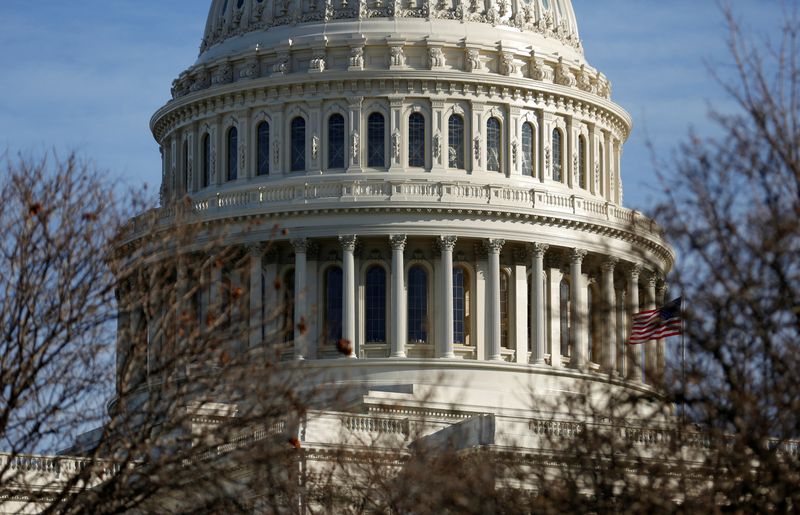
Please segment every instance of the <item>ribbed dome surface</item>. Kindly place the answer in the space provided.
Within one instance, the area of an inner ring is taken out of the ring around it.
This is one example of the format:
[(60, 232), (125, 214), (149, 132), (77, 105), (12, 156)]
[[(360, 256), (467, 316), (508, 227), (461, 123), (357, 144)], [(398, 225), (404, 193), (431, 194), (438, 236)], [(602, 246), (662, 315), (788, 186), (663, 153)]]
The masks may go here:
[(570, 0), (213, 0), (210, 7), (199, 63), (256, 47), (269, 48), (300, 36), (350, 33), (353, 37), (426, 32), (431, 39), (450, 38), (455, 35), (465, 38), (508, 40), (517, 45), (526, 44), (534, 50), (549, 54), (558, 54), (570, 60), (580, 59), (582, 52), (574, 11)]

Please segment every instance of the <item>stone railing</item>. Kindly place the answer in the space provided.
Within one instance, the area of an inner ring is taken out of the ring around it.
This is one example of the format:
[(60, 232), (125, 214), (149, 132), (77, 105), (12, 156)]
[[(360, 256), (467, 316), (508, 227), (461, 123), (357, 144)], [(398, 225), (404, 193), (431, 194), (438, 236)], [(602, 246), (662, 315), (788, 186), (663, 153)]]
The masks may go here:
[(399, 434), (405, 437), (409, 436), (409, 423), (407, 419), (380, 418), (369, 416), (362, 416), (355, 415), (343, 417), (342, 423), (345, 428), (352, 432), (361, 432)]
[(16, 455), (0, 453), (0, 482), (21, 487), (40, 487), (44, 486), (55, 488), (68, 482), (80, 474), (84, 474), (88, 471), (85, 479), (91, 483), (105, 481), (119, 471), (119, 465), (109, 462), (78, 457), (35, 455)]
[[(415, 207), (430, 207), (446, 204), (448, 208), (467, 208), (535, 210), (535, 214), (554, 215), (575, 215), (591, 220), (610, 222), (628, 230), (641, 231), (660, 238), (661, 230), (653, 220), (636, 211), (621, 207), (601, 198), (538, 187), (531, 188), (452, 181), (433, 181), (417, 179), (371, 179), (360, 180), (342, 176), (336, 180), (297, 182), (282, 181), (278, 183), (247, 187), (217, 192), (210, 195), (200, 192), (192, 195), (191, 209), (196, 215), (216, 218), (228, 214), (245, 214), (249, 211), (268, 212), (284, 212), (308, 207), (321, 208), (356, 207), (360, 204), (379, 203), (387, 205), (411, 204)], [(176, 214), (176, 203), (158, 209), (157, 216), (160, 220), (171, 218)], [(146, 229), (146, 217), (136, 219), (137, 229)]]

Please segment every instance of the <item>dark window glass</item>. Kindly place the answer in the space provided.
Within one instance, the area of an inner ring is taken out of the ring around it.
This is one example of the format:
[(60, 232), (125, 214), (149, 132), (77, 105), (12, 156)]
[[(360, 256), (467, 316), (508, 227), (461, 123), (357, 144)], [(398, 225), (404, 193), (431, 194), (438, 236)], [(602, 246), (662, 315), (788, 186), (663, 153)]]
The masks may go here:
[(210, 178), (210, 136), (206, 133), (203, 138), (202, 145), (203, 152), (202, 159), (202, 172), (201, 187), (205, 188), (209, 186)]
[(368, 167), (385, 167), (385, 127), (384, 116), (379, 113), (372, 113), (368, 118), (368, 146), (367, 150), (368, 156)]
[(559, 129), (554, 129), (552, 136), (553, 178), (554, 181), (562, 181), (562, 163), (563, 149), (562, 134)]
[(257, 128), (257, 147), (258, 161), (257, 165), (258, 175), (269, 175), (270, 169), (270, 125), (266, 122), (261, 122)]
[(493, 117), (487, 121), (487, 170), (500, 172), (502, 159), (501, 152), (501, 128), (499, 120)]
[(528, 123), (524, 123), (522, 127), (522, 174), (528, 176), (534, 176), (534, 132), (532, 124)]
[(366, 336), (366, 342), (386, 342), (386, 272), (384, 268), (375, 264), (367, 270), (366, 277), (365, 300)]
[(464, 120), (462, 116), (455, 114), (450, 116), (448, 123), (448, 165), (450, 168), (465, 169), (464, 132)]
[(301, 117), (295, 117), (291, 123), (291, 171), (304, 171), (306, 167), (305, 164), (305, 151), (306, 141), (305, 119)]
[(570, 286), (566, 278), (560, 282), (560, 307), (559, 311), (560, 315), (560, 334), (561, 356), (570, 356)]
[(454, 339), (454, 343), (462, 344), (466, 344), (466, 286), (467, 278), (466, 273), (463, 268), (457, 267), (453, 269), (453, 315), (454, 325), (453, 329)]
[(509, 344), (509, 325), (510, 327), (509, 307), (510, 279), (509, 274), (503, 271), (500, 275), (500, 307), (501, 329), (501, 346), (508, 348)]
[(345, 164), (345, 121), (343, 116), (339, 114), (334, 114), (329, 118), (328, 125), (328, 168), (332, 169), (339, 168), (344, 168)]
[(579, 142), (578, 146), (579, 186), (585, 189), (587, 188), (586, 151), (586, 140), (584, 136), (579, 136)]
[(409, 270), (408, 277), (408, 339), (410, 343), (422, 343), (427, 342), (427, 273), (422, 266), (414, 266)]
[(414, 113), (409, 116), (408, 138), (409, 166), (414, 167), (424, 167), (425, 163), (425, 121), (423, 115), (419, 113)]
[(341, 267), (335, 266), (327, 269), (325, 276), (326, 282), (325, 286), (326, 296), (325, 316), (326, 332), (327, 342), (335, 344), (342, 338), (342, 313), (343, 291), (343, 273)]
[(294, 268), (284, 273), (283, 280), (283, 306), (282, 313), (281, 328), (284, 334), (284, 342), (291, 342), (294, 338), (294, 297), (295, 277)]
[(238, 131), (236, 127), (232, 127), (228, 133), (228, 141), (227, 152), (228, 156), (227, 179), (230, 181), (236, 180), (238, 175)]

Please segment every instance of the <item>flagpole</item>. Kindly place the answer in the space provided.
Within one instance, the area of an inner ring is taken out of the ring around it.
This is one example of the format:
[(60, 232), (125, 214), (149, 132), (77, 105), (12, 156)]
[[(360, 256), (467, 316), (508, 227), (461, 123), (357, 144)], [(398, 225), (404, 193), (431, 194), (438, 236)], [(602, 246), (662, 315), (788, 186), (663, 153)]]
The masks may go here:
[(685, 320), (684, 309), (685, 297), (681, 295), (681, 341), (682, 363), (682, 399), (681, 418), (682, 426), (685, 425), (686, 417), (686, 355), (685, 332)]

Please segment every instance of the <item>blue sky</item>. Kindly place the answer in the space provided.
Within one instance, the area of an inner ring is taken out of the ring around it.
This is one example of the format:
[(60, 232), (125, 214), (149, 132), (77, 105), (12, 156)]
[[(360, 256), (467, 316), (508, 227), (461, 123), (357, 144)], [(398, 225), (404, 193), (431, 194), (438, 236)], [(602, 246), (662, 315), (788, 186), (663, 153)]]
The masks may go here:
[[(147, 183), (154, 192), (160, 177), (159, 153), (147, 127), (152, 113), (167, 101), (172, 80), (195, 60), (210, 0), (0, 0), (0, 151), (39, 153), (52, 147), (62, 153), (73, 149), (134, 187)], [(622, 156), (626, 206), (646, 210), (657, 197), (650, 156), (645, 144), (649, 136), (661, 158), (667, 156), (686, 135), (690, 125), (703, 135), (713, 131), (705, 118), (709, 102), (723, 109), (727, 107), (718, 86), (709, 78), (705, 63), (725, 63), (725, 25), (714, 0), (573, 0), (588, 60), (613, 81), (613, 99), (632, 114), (635, 128)], [(735, 0), (732, 4), (748, 30), (760, 38), (774, 31), (782, 17), (780, 0)]]

